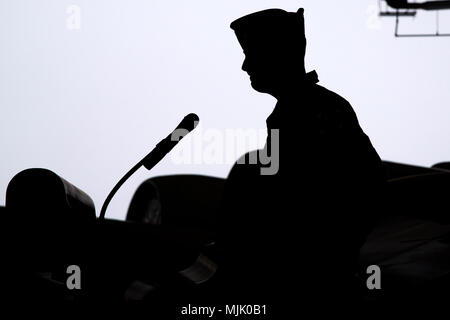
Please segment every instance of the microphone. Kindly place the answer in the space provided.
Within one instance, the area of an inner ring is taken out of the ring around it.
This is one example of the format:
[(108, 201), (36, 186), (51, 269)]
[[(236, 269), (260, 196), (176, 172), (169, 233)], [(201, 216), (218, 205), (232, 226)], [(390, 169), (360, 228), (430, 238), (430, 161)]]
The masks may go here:
[(191, 113), (184, 117), (184, 118), (174, 130), (166, 138), (159, 142), (156, 146), (142, 161), (143, 166), (147, 169), (150, 170), (166, 156), (185, 136), (195, 129), (199, 122), (199, 118), (195, 113)]
[(199, 118), (195, 113), (191, 113), (184, 117), (184, 119), (179, 124), (165, 139), (161, 140), (151, 152), (134, 166), (131, 170), (124, 175), (110, 192), (103, 205), (100, 214), (99, 219), (102, 220), (105, 218), (106, 211), (109, 204), (115, 194), (126, 181), (142, 166), (149, 170), (150, 170), (166, 156), (186, 135), (195, 129), (199, 122)]

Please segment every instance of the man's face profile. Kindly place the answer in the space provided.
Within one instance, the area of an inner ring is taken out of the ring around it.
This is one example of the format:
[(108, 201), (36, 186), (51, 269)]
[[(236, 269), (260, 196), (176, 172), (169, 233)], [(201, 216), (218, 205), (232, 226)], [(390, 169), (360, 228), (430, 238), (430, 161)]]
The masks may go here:
[(259, 92), (272, 94), (282, 80), (284, 75), (286, 75), (288, 67), (284, 58), (283, 60), (283, 51), (277, 51), (277, 48), (261, 39), (257, 39), (257, 37), (247, 37), (247, 43), (243, 47), (245, 57), (242, 66), (242, 70), (248, 74), (253, 88)]
[(235, 21), (231, 24), (231, 28), (235, 31), (239, 42), (244, 51), (245, 57), (242, 67), (242, 70), (248, 73), (253, 88), (257, 91), (270, 94), (276, 96), (288, 85), (304, 75), (304, 56), (306, 45), (306, 40), (304, 34), (303, 9), (299, 9), (298, 13), (290, 13), (277, 9), (270, 9), (245, 16)]

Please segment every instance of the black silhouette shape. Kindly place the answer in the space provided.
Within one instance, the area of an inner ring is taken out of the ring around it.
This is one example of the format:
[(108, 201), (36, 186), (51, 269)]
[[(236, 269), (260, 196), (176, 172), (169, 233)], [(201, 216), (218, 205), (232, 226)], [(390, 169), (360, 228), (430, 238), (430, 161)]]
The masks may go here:
[[(156, 177), (143, 183), (133, 198), (125, 221), (95, 218), (94, 204), (88, 195), (46, 168), (21, 171), (9, 183), (6, 196), (7, 207), (0, 207), (3, 218), (1, 228), (3, 287), (8, 299), (27, 306), (31, 303), (54, 306), (56, 302), (144, 301), (154, 314), (164, 311), (157, 319), (179, 318), (180, 305), (213, 305), (218, 295), (229, 308), (239, 303), (249, 306), (267, 304), (268, 316), (260, 315), (265, 319), (289, 319), (303, 311), (310, 301), (319, 301), (324, 311), (332, 310), (329, 303), (358, 297), (354, 283), (365, 283), (364, 276), (355, 281), (356, 261), (361, 245), (378, 216), (396, 213), (410, 217), (383, 217), (361, 249), (360, 265), (377, 264), (389, 267), (383, 275), (383, 292), (375, 298), (375, 302), (406, 302), (410, 305), (427, 301), (448, 302), (450, 232), (447, 195), (450, 183), (450, 163), (441, 163), (429, 168), (386, 162), (387, 188), (379, 157), (361, 128), (349, 103), (334, 93), (318, 85), (317, 73), (305, 73), (304, 58), (306, 46), (302, 8), (296, 14), (274, 9), (245, 16), (232, 24), (246, 55), (243, 69), (250, 74), (253, 88), (278, 98), (278, 104), (267, 122), (269, 134), (265, 148), (245, 155), (244, 160), (261, 160), (256, 163), (236, 164), (229, 175), (220, 224), (219, 253), (214, 246), (217, 208), (222, 194), (224, 181), (214, 177), (183, 175)], [(150, 168), (175, 146), (172, 134), (138, 164)], [(65, 282), (67, 264), (81, 265), (83, 283), (81, 292), (70, 291)], [(195, 127), (196, 115), (190, 114), (173, 133), (179, 138)], [(290, 317), (278, 317), (283, 312)], [(217, 270), (216, 257), (220, 259)]]
[[(222, 251), (221, 270), (226, 293), (241, 294), (243, 299), (270, 299), (277, 302), (283, 294), (287, 305), (292, 289), (305, 291), (311, 299), (335, 298), (352, 293), (358, 253), (377, 215), (385, 181), (380, 158), (360, 126), (351, 105), (343, 98), (319, 85), (316, 71), (306, 73), (304, 63), (306, 44), (303, 8), (294, 13), (278, 9), (270, 9), (244, 16), (231, 24), (246, 55), (242, 68), (249, 74), (252, 87), (257, 91), (270, 94), (279, 101), (267, 120), (268, 138), (265, 149), (246, 154), (247, 164), (234, 164), (228, 178), (221, 221), (221, 236), (218, 242)], [(272, 158), (279, 156), (279, 170), (271, 175), (263, 175), (261, 169), (267, 167), (260, 161), (256, 164), (248, 163), (252, 156), (269, 153)], [(270, 138), (279, 131), (279, 155), (277, 155), (276, 140)]]

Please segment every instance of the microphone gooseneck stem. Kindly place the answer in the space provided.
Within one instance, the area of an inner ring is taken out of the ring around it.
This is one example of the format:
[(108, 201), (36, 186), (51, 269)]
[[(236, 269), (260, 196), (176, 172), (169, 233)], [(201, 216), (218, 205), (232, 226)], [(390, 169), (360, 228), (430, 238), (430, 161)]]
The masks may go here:
[(170, 135), (158, 143), (154, 149), (123, 176), (111, 191), (105, 201), (102, 207), (100, 214), (99, 219), (103, 220), (105, 217), (106, 211), (109, 204), (116, 193), (120, 188), (140, 167), (145, 166), (146, 170), (151, 170), (155, 165), (159, 163), (162, 159), (173, 147), (176, 143), (168, 145), (171, 140), (171, 135)]
[(120, 188), (142, 165), (148, 170), (150, 170), (155, 166), (177, 145), (179, 141), (196, 127), (199, 120), (196, 114), (191, 113), (184, 118), (174, 131), (156, 145), (156, 147), (121, 178), (111, 191), (102, 206), (99, 218), (100, 220), (104, 220), (107, 208), (113, 197)]
[(119, 181), (111, 191), (102, 206), (100, 214), (99, 219), (102, 220), (105, 218), (106, 211), (109, 204), (116, 193), (120, 188), (129, 178), (131, 176), (142, 166), (145, 158), (138, 163), (122, 177)]

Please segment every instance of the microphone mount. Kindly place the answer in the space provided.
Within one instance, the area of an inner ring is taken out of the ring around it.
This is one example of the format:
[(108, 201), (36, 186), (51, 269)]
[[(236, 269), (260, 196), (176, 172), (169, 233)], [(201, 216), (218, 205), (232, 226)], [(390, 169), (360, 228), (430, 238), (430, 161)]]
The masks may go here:
[(120, 188), (139, 168), (143, 166), (148, 170), (150, 170), (164, 158), (181, 140), (184, 137), (198, 126), (199, 119), (197, 115), (193, 113), (186, 116), (180, 123), (175, 130), (164, 139), (158, 143), (154, 149), (123, 176), (111, 191), (102, 206), (99, 218), (100, 220), (104, 220), (107, 208), (112, 199)]

